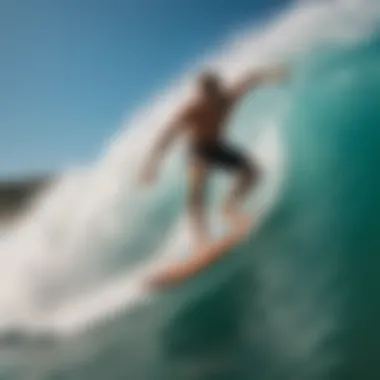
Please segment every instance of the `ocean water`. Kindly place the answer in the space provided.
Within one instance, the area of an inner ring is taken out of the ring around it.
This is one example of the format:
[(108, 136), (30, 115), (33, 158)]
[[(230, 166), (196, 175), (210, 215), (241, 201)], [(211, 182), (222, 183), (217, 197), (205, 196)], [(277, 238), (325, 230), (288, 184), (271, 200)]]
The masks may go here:
[[(190, 281), (165, 292), (148, 292), (141, 286), (145, 276), (159, 267), (187, 255), (190, 236), (182, 208), (186, 190), (183, 172), (184, 146), (180, 144), (165, 163), (159, 183), (153, 189), (140, 190), (136, 184), (136, 175), (141, 159), (172, 108), (191, 92), (188, 73), (137, 113), (110, 143), (93, 166), (69, 173), (40, 196), (20, 225), (2, 237), (0, 251), (2, 286), (0, 290), (0, 371), (2, 379), (39, 380), (62, 379), (197, 379), (324, 380), (379, 379), (380, 302), (376, 292), (379, 288), (380, 177), (377, 172), (380, 158), (380, 46), (378, 28), (380, 5), (377, 1), (299, 2), (264, 26), (239, 33), (219, 51), (205, 59), (220, 69), (229, 80), (251, 67), (285, 57), (290, 63), (292, 75), (285, 83), (265, 87), (246, 97), (231, 120), (231, 139), (246, 146), (262, 165), (265, 176), (259, 189), (247, 202), (247, 211), (260, 216), (258, 225), (246, 240), (221, 261)], [(223, 229), (217, 217), (218, 203), (229, 185), (228, 178), (218, 172), (212, 180), (209, 195), (212, 228), (216, 235)]]

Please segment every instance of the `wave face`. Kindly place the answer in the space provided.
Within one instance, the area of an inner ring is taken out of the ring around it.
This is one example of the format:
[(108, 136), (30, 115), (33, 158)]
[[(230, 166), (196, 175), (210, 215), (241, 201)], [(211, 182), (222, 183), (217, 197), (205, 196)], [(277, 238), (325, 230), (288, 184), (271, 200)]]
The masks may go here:
[[(3, 378), (36, 379), (106, 378), (119, 379), (345, 379), (379, 379), (380, 375), (377, 359), (380, 307), (377, 295), (380, 244), (379, 240), (380, 180), (378, 173), (380, 134), (380, 46), (376, 27), (380, 9), (376, 2), (340, 2), (297, 4), (265, 28), (242, 34), (225, 50), (209, 59), (230, 79), (251, 67), (285, 56), (292, 59), (293, 76), (288, 83), (267, 87), (247, 97), (232, 119), (231, 138), (249, 148), (259, 160), (266, 174), (263, 183), (246, 205), (250, 212), (261, 215), (260, 223), (246, 242), (232, 251), (225, 259), (190, 282), (162, 294), (148, 294), (140, 285), (148, 271), (188, 253), (188, 227), (183, 217), (184, 181), (183, 169), (184, 147), (180, 146), (169, 158), (159, 184), (150, 191), (138, 191), (135, 180), (141, 158), (170, 112), (191, 91), (186, 76), (181, 86), (170, 89), (146, 110), (142, 109), (91, 168), (69, 174), (40, 196), (23, 221), (1, 240), (1, 276), (4, 284), (0, 290), (1, 368)], [(209, 189), (213, 231), (220, 232), (216, 211), (228, 183), (224, 175), (216, 175)]]

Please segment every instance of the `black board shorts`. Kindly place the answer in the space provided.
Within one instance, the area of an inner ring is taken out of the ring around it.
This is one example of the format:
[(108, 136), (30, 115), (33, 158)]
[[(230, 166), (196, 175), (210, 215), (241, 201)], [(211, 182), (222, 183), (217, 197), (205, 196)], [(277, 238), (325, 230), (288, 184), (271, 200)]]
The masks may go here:
[(246, 168), (249, 166), (249, 160), (247, 156), (237, 149), (228, 144), (222, 143), (215, 144), (194, 144), (191, 148), (191, 156), (196, 159), (200, 159), (206, 163), (214, 165), (223, 168), (231, 170), (238, 170)]

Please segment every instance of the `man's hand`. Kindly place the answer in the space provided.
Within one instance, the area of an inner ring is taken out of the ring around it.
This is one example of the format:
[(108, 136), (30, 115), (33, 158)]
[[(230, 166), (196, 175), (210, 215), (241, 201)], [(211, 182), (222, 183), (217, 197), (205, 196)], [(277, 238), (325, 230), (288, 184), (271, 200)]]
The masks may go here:
[(289, 75), (290, 71), (288, 67), (284, 65), (280, 65), (282, 66), (273, 67), (267, 70), (268, 71), (263, 71), (262, 75), (261, 80), (263, 83), (268, 82), (274, 82), (279, 81), (285, 78)]
[(141, 174), (140, 179), (140, 183), (145, 186), (150, 185), (156, 180), (157, 176), (157, 168), (153, 165), (149, 165), (145, 167)]
[(249, 91), (254, 87), (261, 85), (265, 83), (271, 83), (279, 81), (283, 79), (289, 75), (289, 68), (284, 65), (278, 65), (258, 70), (257, 70), (245, 76), (234, 85), (230, 88), (231, 99), (237, 101)]

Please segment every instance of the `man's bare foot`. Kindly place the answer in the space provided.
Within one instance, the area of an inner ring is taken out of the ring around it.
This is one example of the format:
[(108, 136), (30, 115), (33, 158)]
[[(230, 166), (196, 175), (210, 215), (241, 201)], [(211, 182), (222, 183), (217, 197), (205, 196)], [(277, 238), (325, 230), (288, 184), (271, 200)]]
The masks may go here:
[(201, 249), (206, 246), (210, 243), (210, 240), (208, 236), (204, 235), (200, 236), (197, 236), (193, 244), (193, 246), (196, 251)]
[(233, 207), (230, 205), (222, 208), (222, 215), (224, 219), (230, 223), (230, 225), (234, 227), (238, 225), (240, 226), (246, 224), (250, 224), (252, 220), (252, 217), (246, 214), (241, 213), (237, 211), (237, 208)]
[(235, 221), (233, 227), (236, 231), (236, 233), (240, 236), (244, 236), (249, 230), (252, 226), (253, 224), (253, 219), (252, 217), (247, 215), (242, 214), (236, 216)]

